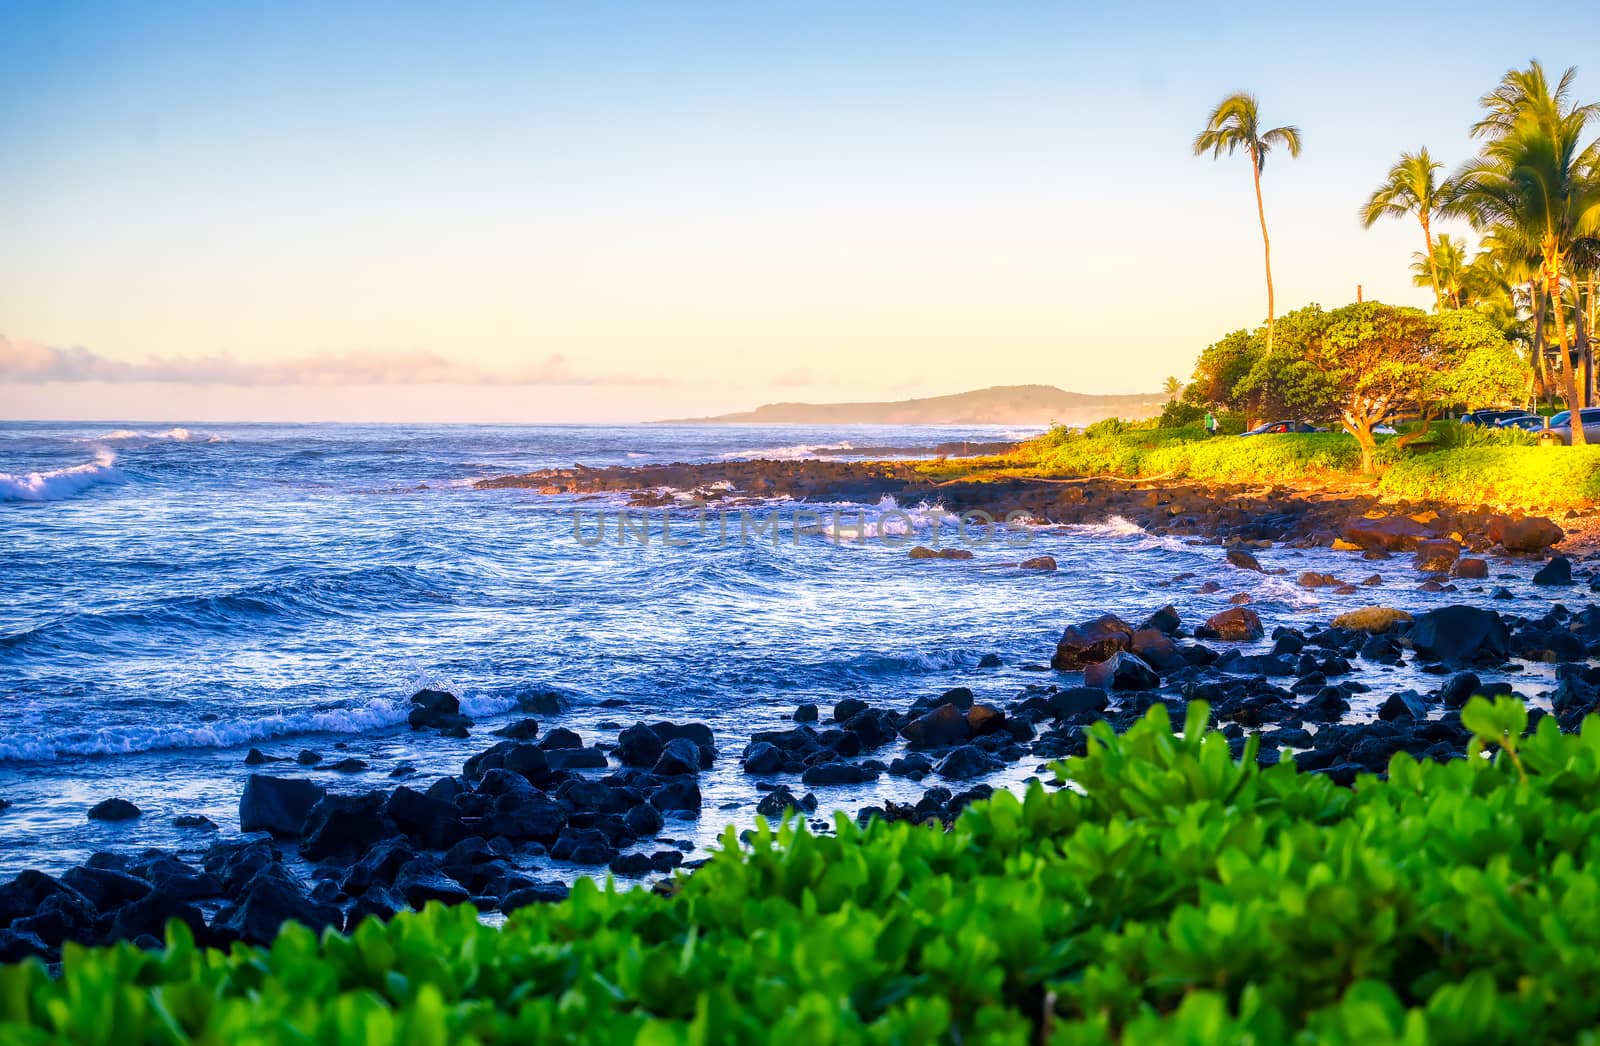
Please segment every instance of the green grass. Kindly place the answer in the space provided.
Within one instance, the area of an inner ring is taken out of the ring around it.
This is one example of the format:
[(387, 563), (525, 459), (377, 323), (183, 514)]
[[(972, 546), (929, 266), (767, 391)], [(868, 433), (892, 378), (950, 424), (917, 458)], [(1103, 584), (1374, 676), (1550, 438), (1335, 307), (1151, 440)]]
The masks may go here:
[(1418, 456), (1399, 462), (1381, 478), (1380, 491), (1398, 497), (1545, 511), (1585, 508), (1600, 501), (1600, 447), (1467, 447)]
[(1351, 476), (1359, 473), (1360, 449), (1353, 438), (1341, 433), (1291, 434), (1246, 437), (1234, 436), (1206, 437), (1199, 428), (1166, 429), (1138, 428), (1113, 433), (1073, 435), (1054, 430), (1025, 447), (1018, 456), (1046, 473), (1063, 475), (1136, 477), (1151, 476), (1238, 483), (1279, 482), (1330, 476)]
[[(1253, 739), (1236, 759), (1223, 735), (1204, 731), (1206, 707), (1193, 702), (1182, 735), (1174, 735), (1161, 706), (1120, 739), (1097, 723), (1088, 757), (1069, 761), (1062, 772), (1083, 788), (998, 795), (965, 811), (952, 830), (878, 822), (863, 830), (841, 818), (837, 837), (816, 837), (791, 824), (727, 846), (669, 897), (578, 886), (565, 903), (519, 910), (502, 929), (481, 925), (465, 906), (364, 923), (350, 938), (287, 927), (270, 950), (203, 951), (177, 926), (163, 952), (69, 947), (59, 978), (34, 961), (0, 970), (0, 1040), (7, 1043), (454, 1044), (569, 1041), (644, 1045), (706, 1043), (1185, 1043), (1313, 1041), (1434, 1043), (1592, 1041), (1600, 1005), (1600, 808), (1600, 721), (1563, 736), (1548, 717), (1530, 737), (1520, 700), (1472, 701), (1461, 718), (1478, 736), (1467, 760), (1424, 765), (1397, 754), (1385, 780), (1362, 775), (1351, 791), (1285, 764), (1258, 768)], [(1495, 760), (1476, 757), (1485, 741), (1506, 748)]]

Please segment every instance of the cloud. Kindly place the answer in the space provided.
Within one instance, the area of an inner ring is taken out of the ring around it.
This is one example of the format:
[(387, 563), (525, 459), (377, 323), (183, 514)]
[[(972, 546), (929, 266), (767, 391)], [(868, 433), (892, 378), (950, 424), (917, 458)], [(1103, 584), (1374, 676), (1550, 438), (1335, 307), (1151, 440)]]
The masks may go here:
[(610, 385), (658, 386), (672, 384), (671, 379), (579, 373), (562, 354), (520, 366), (492, 370), (425, 351), (362, 351), (339, 354), (328, 353), (282, 360), (250, 362), (225, 354), (210, 356), (150, 357), (141, 362), (112, 359), (82, 347), (55, 347), (26, 342), (12, 342), (0, 335), (0, 380), (28, 384), (59, 383), (145, 383), (247, 387), (278, 386), (437, 385), (581, 386)]

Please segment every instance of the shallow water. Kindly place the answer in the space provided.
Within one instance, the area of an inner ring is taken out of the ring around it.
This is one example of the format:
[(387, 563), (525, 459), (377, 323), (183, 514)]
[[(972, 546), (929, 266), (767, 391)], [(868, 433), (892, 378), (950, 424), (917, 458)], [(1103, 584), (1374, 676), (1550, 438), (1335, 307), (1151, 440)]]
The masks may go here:
[[(970, 561), (910, 561), (902, 539), (931, 540), (933, 512), (883, 522), (889, 537), (850, 542), (780, 524), (778, 541), (725, 539), (690, 512), (673, 513), (674, 548), (663, 545), (654, 511), (649, 545), (615, 540), (585, 546), (574, 533), (593, 538), (596, 513), (615, 502), (469, 489), (475, 478), (575, 462), (598, 465), (802, 454), (815, 445), (902, 446), (1003, 438), (1000, 429), (729, 427), (171, 426), (7, 424), (0, 428), (0, 791), (0, 873), (65, 867), (100, 849), (203, 848), (216, 835), (172, 827), (176, 814), (203, 813), (233, 834), (249, 746), (290, 757), (303, 748), (368, 760), (371, 770), (353, 775), (275, 764), (268, 772), (307, 774), (343, 791), (391, 785), (389, 770), (404, 762), (426, 783), (497, 740), (488, 731), (515, 718), (518, 696), (553, 689), (570, 697), (572, 712), (545, 720), (602, 741), (637, 719), (705, 720), (715, 730), (721, 755), (702, 783), (706, 808), (698, 823), (670, 824), (664, 835), (709, 844), (727, 823), (749, 824), (759, 794), (737, 759), (751, 731), (786, 725), (796, 704), (853, 696), (893, 708), (961, 684), (988, 700), (1008, 700), (1027, 683), (1072, 681), (1043, 671), (1063, 625), (1110, 610), (1133, 618), (1172, 601), (1191, 626), (1246, 591), (1267, 625), (1312, 626), (1347, 608), (1378, 601), (1415, 610), (1482, 597), (1499, 583), (1518, 595), (1505, 609), (1538, 612), (1548, 603), (1527, 585), (1533, 565), (1495, 563), (1492, 578), (1453, 595), (1420, 593), (1407, 559), (1375, 564), (1330, 551), (1266, 550), (1260, 559), (1288, 577), (1246, 574), (1227, 565), (1216, 547), (1148, 536), (1129, 524), (1028, 530), (1026, 547), (1008, 547), (999, 535)], [(404, 727), (408, 696), (423, 684), (456, 691), (479, 724), (470, 740), (448, 740)], [(817, 789), (824, 810), (919, 796), (926, 785), (886, 777), (872, 785)], [(1361, 667), (1373, 691), (1355, 711), (1368, 716), (1392, 690), (1438, 685), (1408, 668)], [(1308, 569), (1357, 581), (1378, 569), (1389, 583), (1348, 596), (1298, 589), (1291, 579)], [(110, 795), (134, 800), (146, 815), (125, 825), (87, 822), (86, 809)], [(1001, 565), (1048, 552), (1062, 567), (1047, 575)], [(1518, 688), (1537, 695), (1551, 684), (1546, 666), (1528, 666)], [(1015, 785), (1035, 769), (1026, 763), (991, 780)], [(791, 520), (793, 505), (752, 507)], [(871, 526), (893, 503), (863, 507)], [(1226, 587), (1213, 596), (1195, 590), (1213, 578)], [(992, 652), (1004, 667), (977, 667)]]

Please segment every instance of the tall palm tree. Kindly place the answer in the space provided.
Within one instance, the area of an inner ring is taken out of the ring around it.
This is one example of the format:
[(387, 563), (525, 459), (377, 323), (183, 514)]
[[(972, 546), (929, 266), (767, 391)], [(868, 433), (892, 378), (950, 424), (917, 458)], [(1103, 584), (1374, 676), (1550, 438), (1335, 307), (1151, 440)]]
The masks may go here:
[(1264, 249), (1267, 295), (1267, 325), (1266, 352), (1272, 352), (1275, 313), (1270, 254), (1270, 244), (1259, 178), (1268, 154), (1273, 147), (1281, 144), (1293, 158), (1299, 156), (1302, 146), (1302, 133), (1296, 126), (1284, 126), (1262, 131), (1260, 122), (1258, 100), (1247, 92), (1237, 92), (1223, 99), (1209, 115), (1205, 129), (1194, 138), (1193, 149), (1197, 157), (1209, 152), (1215, 160), (1225, 151), (1230, 155), (1242, 147), (1250, 159)]
[[(1510, 72), (1492, 97), (1493, 137), (1481, 158), (1468, 164), (1458, 176), (1453, 208), (1471, 219), (1478, 229), (1506, 227), (1538, 246), (1545, 292), (1553, 307), (1560, 365), (1569, 408), (1576, 412), (1582, 405), (1569, 347), (1563, 278), (1575, 240), (1600, 229), (1600, 142), (1583, 143), (1586, 122), (1600, 109), (1567, 105), (1562, 94), (1571, 76), (1564, 76), (1554, 93), (1516, 98), (1512, 90), (1520, 85), (1545, 86), (1542, 71), (1536, 64), (1530, 70)], [(1574, 444), (1584, 443), (1581, 423), (1572, 426)]]
[(1446, 232), (1440, 235), (1434, 243), (1432, 253), (1413, 252), (1413, 285), (1420, 287), (1434, 287), (1438, 312), (1445, 308), (1458, 309), (1463, 307), (1463, 288), (1469, 264), (1464, 243)]
[(1360, 218), (1364, 227), (1370, 229), (1381, 217), (1403, 218), (1415, 215), (1420, 222), (1425, 240), (1425, 256), (1428, 262), (1438, 312), (1444, 309), (1444, 298), (1435, 260), (1435, 248), (1431, 230), (1432, 219), (1436, 216), (1442, 197), (1448, 196), (1449, 187), (1438, 182), (1437, 173), (1444, 166), (1433, 160), (1424, 146), (1415, 153), (1403, 152), (1361, 210)]
[(1576, 67), (1568, 67), (1552, 89), (1540, 62), (1532, 60), (1526, 70), (1514, 69), (1508, 70), (1494, 89), (1480, 97), (1479, 104), (1486, 114), (1472, 126), (1471, 135), (1494, 141), (1508, 136), (1525, 116), (1538, 121), (1547, 121), (1580, 114), (1585, 121), (1600, 114), (1600, 102), (1578, 106), (1570, 101), (1571, 85), (1577, 73)]
[(1164, 383), (1164, 391), (1167, 396), (1169, 401), (1176, 400), (1183, 390), (1183, 384), (1181, 380), (1174, 375), (1167, 378)]

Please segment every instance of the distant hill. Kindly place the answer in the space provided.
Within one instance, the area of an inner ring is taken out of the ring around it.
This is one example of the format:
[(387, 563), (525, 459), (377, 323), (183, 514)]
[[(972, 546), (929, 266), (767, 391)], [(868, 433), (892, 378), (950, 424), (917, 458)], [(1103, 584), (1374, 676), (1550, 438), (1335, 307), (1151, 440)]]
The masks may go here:
[(1094, 395), (1069, 392), (1049, 385), (1018, 385), (993, 387), (949, 395), (896, 401), (819, 404), (803, 403), (772, 403), (749, 411), (702, 418), (673, 419), (662, 424), (807, 424), (992, 425), (1043, 426), (1053, 422), (1079, 426), (1111, 416), (1135, 419), (1157, 415), (1167, 397), (1159, 393), (1131, 395)]

